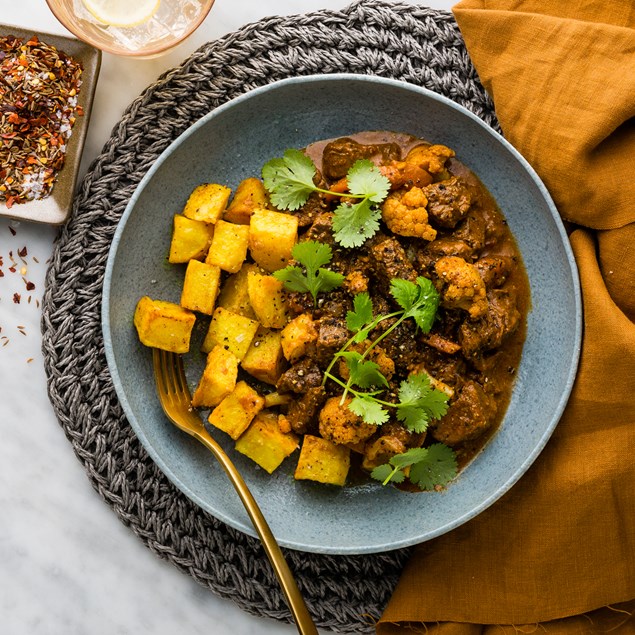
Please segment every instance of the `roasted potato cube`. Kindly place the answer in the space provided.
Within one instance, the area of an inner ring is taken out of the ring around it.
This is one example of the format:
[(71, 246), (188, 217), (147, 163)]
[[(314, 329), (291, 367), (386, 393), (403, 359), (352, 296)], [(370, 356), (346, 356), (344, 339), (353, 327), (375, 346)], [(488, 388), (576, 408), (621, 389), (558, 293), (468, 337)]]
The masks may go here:
[(281, 342), (284, 355), (289, 362), (294, 363), (307, 354), (311, 346), (317, 341), (318, 333), (314, 325), (313, 320), (310, 314), (301, 314), (292, 320), (282, 329), (281, 336)]
[(232, 273), (238, 272), (242, 266), (246, 257), (248, 245), (249, 229), (249, 225), (240, 225), (219, 220), (216, 224), (212, 241), (207, 254), (206, 263), (218, 266), (223, 270)]
[(214, 226), (201, 221), (191, 219), (179, 214), (175, 214), (173, 220), (173, 230), (168, 259), (170, 263), (186, 263), (192, 259), (196, 259), (200, 260), (204, 259), (209, 249), (214, 231)]
[(242, 368), (247, 372), (261, 381), (266, 383), (275, 385), (283, 371), (285, 367), (285, 362), (282, 350), (280, 332), (275, 330), (260, 327), (251, 343), (249, 348), (241, 363)]
[(221, 401), (208, 416), (208, 422), (226, 433), (235, 441), (248, 427), (254, 417), (264, 407), (264, 398), (260, 395), (244, 381), (239, 381), (234, 390)]
[(144, 295), (137, 304), (134, 316), (134, 324), (137, 330), (140, 341), (146, 346), (157, 348), (176, 353), (185, 353), (189, 351), (191, 333), (196, 319), (194, 313), (176, 304), (160, 300), (154, 300)]
[(202, 376), (192, 398), (192, 406), (197, 407), (203, 406), (210, 407), (216, 406), (235, 389), (237, 378), (238, 360), (234, 354), (221, 346), (215, 346), (207, 356), (206, 365)]
[(298, 221), (296, 217), (289, 214), (263, 209), (258, 209), (253, 212), (250, 221), (249, 248), (252, 257), (256, 263), (268, 272), (273, 272), (286, 266), (292, 257), (291, 251), (297, 240)]
[(235, 449), (253, 460), (270, 474), (277, 469), (284, 459), (292, 453), (298, 446), (298, 437), (292, 433), (283, 433), (278, 426), (278, 415), (263, 410), (254, 419), (249, 427), (236, 442)]
[(268, 207), (268, 197), (262, 181), (257, 178), (254, 177), (246, 179), (239, 183), (232, 200), (224, 213), (224, 219), (233, 223), (249, 225), (251, 216), (255, 209), (264, 209)]
[(255, 271), (249, 271), (247, 279), (249, 302), (259, 322), (265, 327), (282, 329), (285, 326), (288, 320), (286, 308), (286, 298), (283, 283), (272, 276), (268, 275), (263, 275)]
[(230, 188), (223, 185), (215, 184), (202, 184), (195, 188), (189, 197), (183, 211), (183, 215), (191, 219), (214, 224), (222, 215), (226, 208), (231, 192)]
[(311, 435), (304, 435), (303, 442), (299, 459), (294, 475), (297, 480), (311, 480), (323, 483), (341, 486), (345, 484), (350, 464), (350, 449), (342, 445), (337, 445), (325, 439)]
[(230, 275), (222, 286), (220, 293), (217, 299), (216, 306), (220, 306), (228, 310), (251, 319), (256, 319), (256, 315), (249, 300), (248, 285), (248, 273), (251, 271), (257, 271), (258, 267), (254, 264), (245, 264), (237, 273)]
[(244, 358), (257, 331), (259, 326), (258, 322), (232, 312), (218, 306), (213, 314), (207, 333), (202, 345), (201, 350), (206, 353), (212, 350), (215, 346), (219, 345), (230, 351), (240, 360)]
[(213, 313), (220, 280), (220, 268), (214, 265), (210, 265), (196, 260), (190, 260), (186, 269), (180, 302), (182, 307), (209, 315)]

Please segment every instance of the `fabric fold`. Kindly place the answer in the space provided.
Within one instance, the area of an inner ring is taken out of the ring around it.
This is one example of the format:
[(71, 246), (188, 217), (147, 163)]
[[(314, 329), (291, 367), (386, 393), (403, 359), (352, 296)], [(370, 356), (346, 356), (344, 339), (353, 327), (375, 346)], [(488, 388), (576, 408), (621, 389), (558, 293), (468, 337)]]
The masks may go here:
[[(632, 189), (625, 187), (621, 177), (623, 168), (635, 174), (635, 12), (626, 10), (621, 3), (575, 2), (568, 0), (542, 2), (465, 0), (454, 7), (453, 11), (482, 83), (493, 99), (497, 116), (506, 137), (525, 157), (541, 175), (564, 219), (594, 229), (611, 229), (635, 222), (635, 207), (632, 203)], [(575, 15), (579, 4), (584, 8)], [(570, 17), (563, 15), (566, 7)]]
[(503, 133), (531, 163), (552, 193), (562, 218), (571, 223), (570, 239), (580, 275), (584, 309), (584, 335), (578, 374), (565, 412), (545, 449), (525, 475), (503, 498), (464, 526), (416, 548), (376, 629), (379, 635), (413, 632), (465, 635), (500, 632), (594, 633), (604, 630), (621, 633), (635, 630), (635, 376), (635, 72), (635, 9), (626, 2), (531, 0), (463, 0), (453, 10), (476, 70), (493, 100)]

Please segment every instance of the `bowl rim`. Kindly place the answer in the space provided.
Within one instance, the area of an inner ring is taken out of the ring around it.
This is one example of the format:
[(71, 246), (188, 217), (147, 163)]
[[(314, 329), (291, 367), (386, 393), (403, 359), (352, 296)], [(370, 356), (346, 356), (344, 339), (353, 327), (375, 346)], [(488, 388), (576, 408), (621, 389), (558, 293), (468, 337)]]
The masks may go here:
[(209, 121), (241, 102), (257, 98), (262, 94), (292, 84), (300, 83), (350, 81), (379, 83), (419, 93), (457, 111), (475, 122), (506, 149), (522, 166), (540, 191), (555, 223), (571, 274), (572, 292), (575, 307), (574, 320), (574, 340), (571, 361), (560, 396), (538, 442), (497, 490), (461, 515), (422, 535), (412, 536), (387, 544), (375, 544), (367, 546), (324, 547), (279, 539), (280, 546), (301, 551), (338, 555), (358, 555), (384, 552), (420, 544), (453, 530), (479, 515), (509, 491), (526, 472), (543, 450), (558, 424), (570, 396), (577, 373), (582, 341), (582, 302), (578, 270), (566, 230), (551, 196), (536, 171), (514, 146), (471, 111), (444, 96), (422, 87), (399, 80), (378, 76), (349, 73), (321, 74), (285, 78), (250, 90), (226, 102), (204, 115), (173, 140), (158, 157), (137, 185), (119, 221), (111, 243), (106, 264), (102, 300), (102, 329), (105, 353), (115, 390), (131, 426), (146, 450), (161, 470), (177, 488), (204, 510), (234, 528), (253, 537), (259, 538), (251, 525), (214, 510), (175, 475), (162, 457), (148, 441), (127, 399), (123, 383), (117, 369), (110, 323), (110, 282), (119, 244), (129, 218), (147, 184), (174, 150)]

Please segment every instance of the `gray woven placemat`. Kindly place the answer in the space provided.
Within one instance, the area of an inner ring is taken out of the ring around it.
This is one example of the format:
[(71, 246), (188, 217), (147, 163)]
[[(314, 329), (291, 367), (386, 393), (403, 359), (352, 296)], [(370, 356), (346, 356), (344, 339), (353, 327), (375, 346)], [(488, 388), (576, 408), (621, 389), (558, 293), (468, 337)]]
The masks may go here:
[[(192, 123), (222, 103), (257, 86), (295, 75), (343, 72), (381, 75), (420, 85), (453, 99), (497, 128), (492, 104), (482, 89), (451, 14), (419, 6), (381, 1), (360, 0), (341, 11), (320, 11), (305, 15), (264, 19), (202, 47), (181, 65), (162, 76), (131, 104), (81, 184), (69, 223), (61, 230), (47, 276), (47, 286), (43, 306), (43, 348), (50, 398), (60, 423), (96, 490), (117, 515), (150, 549), (220, 597), (229, 598), (249, 613), (289, 622), (290, 616), (274, 575), (257, 540), (236, 531), (200, 510), (168, 481), (144, 451), (125, 418), (113, 388), (105, 360), (100, 319), (102, 283), (108, 251), (116, 225), (137, 184), (161, 152)], [(285, 551), (318, 626), (336, 632), (371, 633), (393, 590), (410, 551), (406, 549), (380, 554), (360, 556), (331, 556)]]

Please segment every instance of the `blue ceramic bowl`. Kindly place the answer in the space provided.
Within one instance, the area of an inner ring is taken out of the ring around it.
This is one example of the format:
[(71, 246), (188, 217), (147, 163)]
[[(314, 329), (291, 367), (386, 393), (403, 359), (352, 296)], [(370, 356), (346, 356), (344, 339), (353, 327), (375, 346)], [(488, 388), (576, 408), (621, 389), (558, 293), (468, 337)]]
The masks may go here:
[[(172, 214), (180, 212), (191, 190), (202, 182), (219, 182), (235, 187), (242, 178), (259, 174), (262, 164), (290, 147), (302, 147), (315, 140), (347, 135), (364, 130), (390, 130), (405, 132), (455, 148), (458, 158), (476, 172), (504, 212), (524, 258), (533, 296), (526, 341), (511, 402), (498, 433), (443, 493), (411, 494), (373, 484), (338, 489), (293, 479), (294, 460), (289, 459), (271, 477), (233, 449), (233, 443), (220, 430), (215, 433), (240, 469), (281, 545), (294, 549), (333, 554), (357, 554), (378, 552), (420, 543), (456, 528), (486, 509), (512, 487), (538, 456), (552, 433), (566, 404), (576, 371), (581, 335), (581, 306), (576, 268), (565, 232), (547, 190), (520, 153), (473, 114), (441, 96), (409, 84), (376, 77), (352, 75), (325, 75), (289, 79), (252, 91), (214, 110), (181, 135), (157, 160), (134, 193), (114, 237), (107, 266), (103, 299), (103, 330), (107, 357), (117, 394), (136, 434), (166, 476), (200, 507), (239, 530), (255, 535), (246, 513), (219, 465), (204, 447), (171, 425), (163, 414), (155, 393), (150, 350), (140, 345), (131, 318), (141, 295), (179, 302), (183, 268), (165, 265), (170, 241)], [(204, 363), (200, 355), (192, 354), (187, 362), (189, 379), (194, 386)]]

